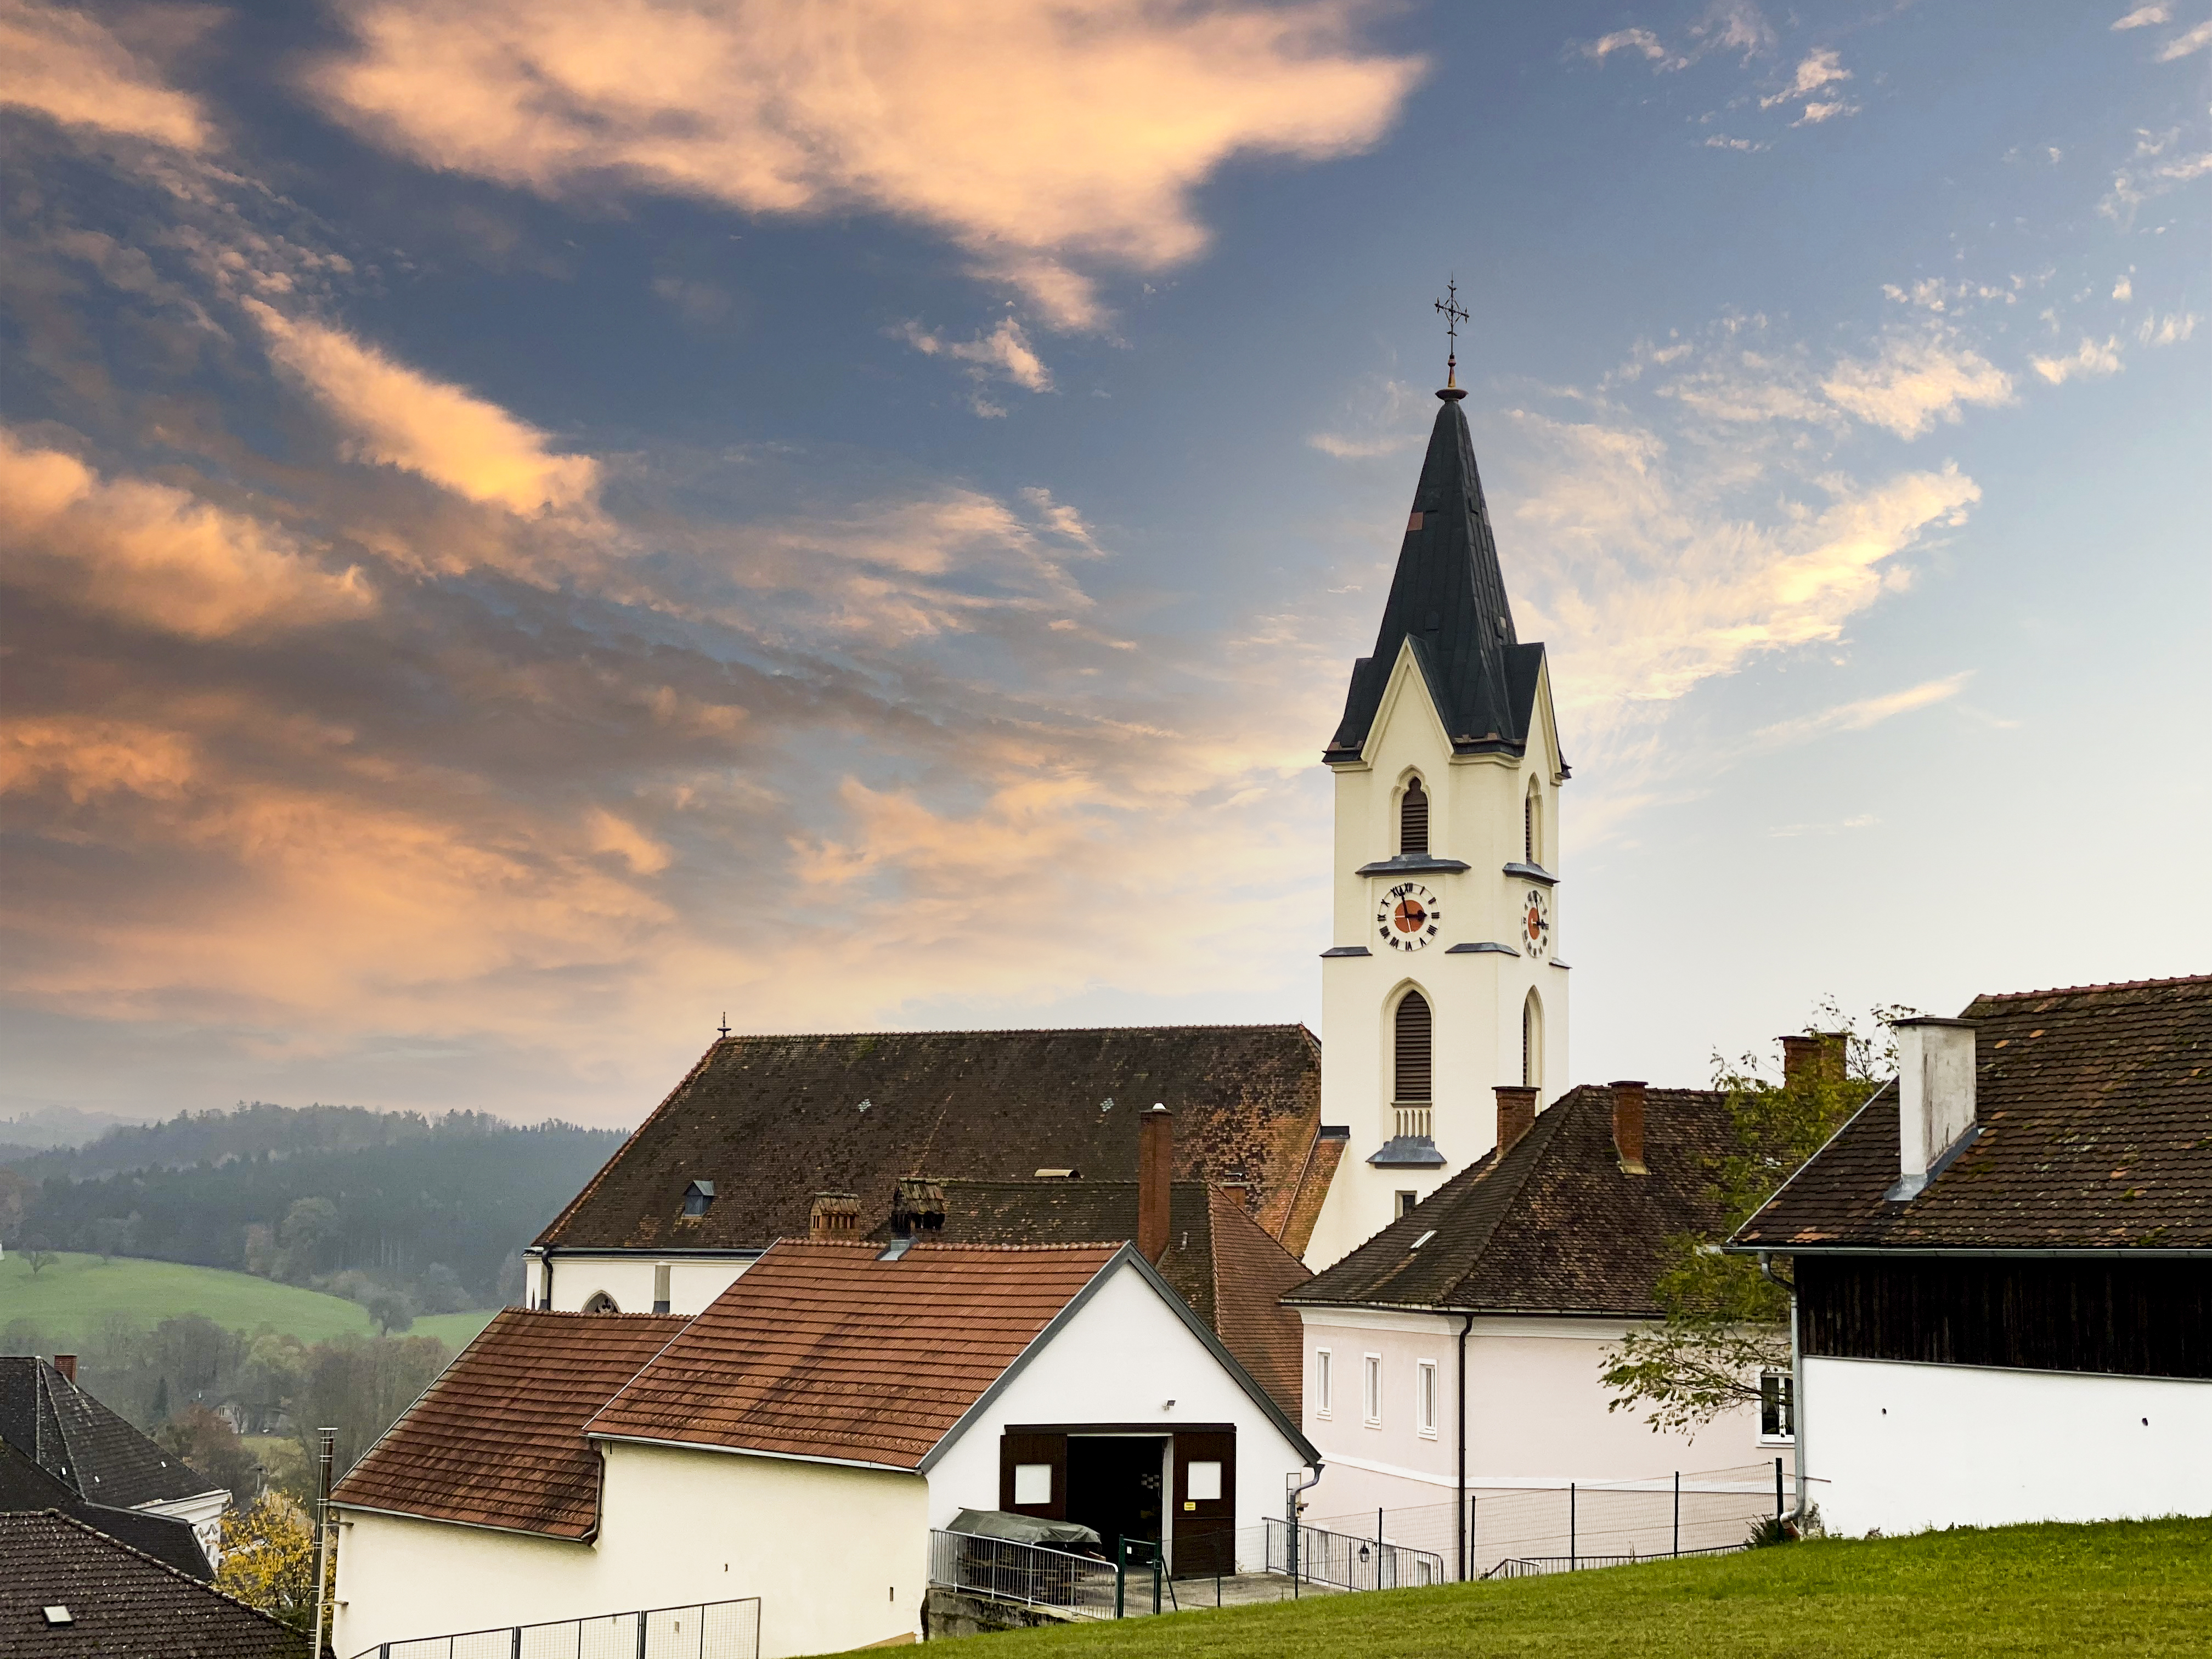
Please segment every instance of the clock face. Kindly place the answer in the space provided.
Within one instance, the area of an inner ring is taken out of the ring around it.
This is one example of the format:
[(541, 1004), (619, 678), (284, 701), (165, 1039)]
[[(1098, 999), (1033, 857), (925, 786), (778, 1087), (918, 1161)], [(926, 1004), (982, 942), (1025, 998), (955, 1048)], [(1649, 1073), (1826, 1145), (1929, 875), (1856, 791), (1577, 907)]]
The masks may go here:
[(1383, 896), (1375, 915), (1379, 936), (1389, 948), (1409, 951), (1420, 950), (1437, 936), (1441, 915), (1437, 896), (1419, 883), (1405, 883), (1390, 887)]
[(1522, 945), (1525, 955), (1541, 959), (1548, 951), (1551, 930), (1548, 895), (1541, 888), (1531, 887), (1526, 890), (1521, 914)]

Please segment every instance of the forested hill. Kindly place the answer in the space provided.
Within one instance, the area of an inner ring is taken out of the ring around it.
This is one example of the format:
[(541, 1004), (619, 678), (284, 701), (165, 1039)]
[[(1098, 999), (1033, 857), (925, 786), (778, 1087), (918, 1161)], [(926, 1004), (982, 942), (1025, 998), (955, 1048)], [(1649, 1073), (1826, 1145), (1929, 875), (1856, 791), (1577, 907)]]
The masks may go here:
[(295, 1109), (257, 1103), (231, 1112), (182, 1115), (164, 1124), (116, 1128), (78, 1151), (43, 1152), (13, 1164), (22, 1206), (9, 1244), (156, 1258), (239, 1270), (356, 1295), (358, 1285), (331, 1280), (358, 1274), (421, 1292), (416, 1304), (495, 1305), (514, 1291), (501, 1278), (510, 1260), (612, 1154), (626, 1132), (588, 1129), (555, 1121), (525, 1128), (483, 1114), (456, 1113), (438, 1118), (325, 1106)]

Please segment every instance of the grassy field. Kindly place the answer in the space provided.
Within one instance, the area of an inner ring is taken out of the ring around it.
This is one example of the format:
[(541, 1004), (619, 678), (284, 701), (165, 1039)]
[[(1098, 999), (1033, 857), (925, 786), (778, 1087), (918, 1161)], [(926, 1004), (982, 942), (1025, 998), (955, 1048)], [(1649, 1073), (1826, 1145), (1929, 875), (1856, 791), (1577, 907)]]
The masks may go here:
[(1268, 1606), (994, 1635), (987, 1638), (992, 1659), (1887, 1659), (1887, 1656), (2129, 1656), (2132, 1657), (2212, 1654), (2212, 1521), (2168, 1521), (1947, 1532), (1867, 1541), (1819, 1540), (1718, 1559), (1638, 1565), (1529, 1580), (1324, 1597)]
[[(312, 1342), (344, 1334), (373, 1334), (375, 1328), (361, 1305), (339, 1297), (224, 1270), (118, 1256), (104, 1262), (96, 1255), (64, 1253), (35, 1277), (21, 1252), (11, 1249), (0, 1261), (0, 1328), (19, 1319), (33, 1322), (51, 1344), (82, 1344), (107, 1316), (116, 1314), (149, 1325), (173, 1316), (196, 1312), (230, 1328), (252, 1331), (264, 1325)], [(456, 1350), (474, 1336), (492, 1316), (489, 1310), (420, 1317), (407, 1334), (434, 1335)]]

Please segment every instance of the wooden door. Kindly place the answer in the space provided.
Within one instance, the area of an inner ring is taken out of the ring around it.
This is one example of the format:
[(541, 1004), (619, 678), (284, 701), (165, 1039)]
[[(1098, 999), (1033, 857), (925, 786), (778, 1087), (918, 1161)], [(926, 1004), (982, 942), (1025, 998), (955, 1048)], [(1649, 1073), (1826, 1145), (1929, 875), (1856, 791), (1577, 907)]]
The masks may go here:
[[(1065, 1433), (1008, 1430), (1001, 1436), (1000, 1510), (1045, 1519), (1066, 1519), (1067, 1438)], [(1045, 1490), (1041, 1501), (1036, 1495), (1040, 1484)]]
[(1235, 1571), (1236, 1489), (1236, 1435), (1233, 1430), (1180, 1432), (1174, 1437), (1173, 1462), (1172, 1549), (1173, 1571), (1178, 1577), (1225, 1575)]

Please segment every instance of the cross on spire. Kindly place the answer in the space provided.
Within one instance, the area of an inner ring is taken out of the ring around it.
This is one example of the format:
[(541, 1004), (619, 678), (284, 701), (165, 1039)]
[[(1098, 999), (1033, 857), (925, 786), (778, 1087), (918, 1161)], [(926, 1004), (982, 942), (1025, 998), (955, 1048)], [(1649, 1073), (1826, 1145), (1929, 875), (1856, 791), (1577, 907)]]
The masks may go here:
[(1435, 310), (1446, 318), (1449, 344), (1447, 388), (1456, 388), (1455, 367), (1456, 323), (1469, 319), (1470, 313), (1456, 304), (1455, 277), (1448, 281), (1447, 297), (1435, 301)]

